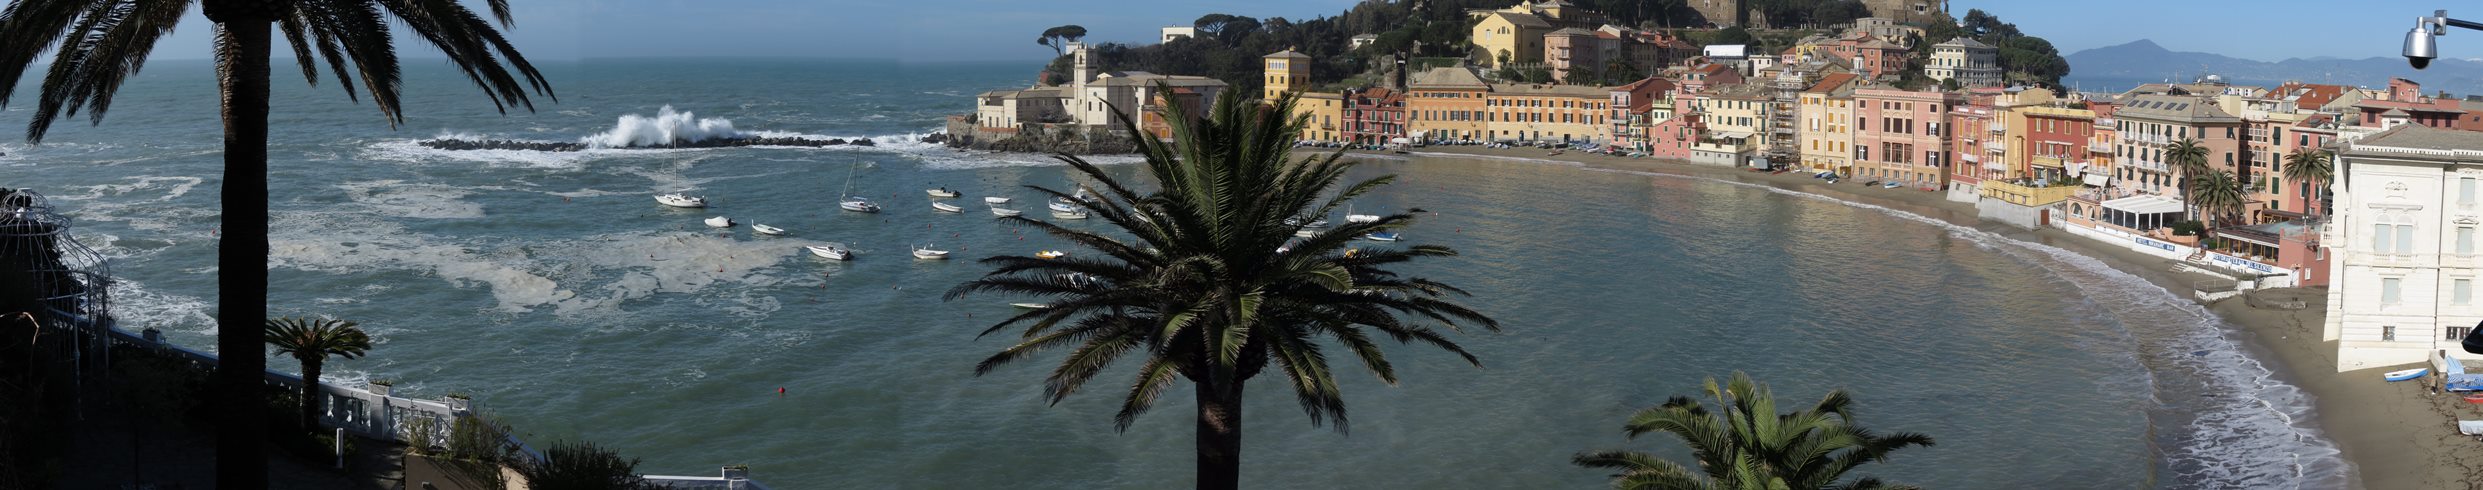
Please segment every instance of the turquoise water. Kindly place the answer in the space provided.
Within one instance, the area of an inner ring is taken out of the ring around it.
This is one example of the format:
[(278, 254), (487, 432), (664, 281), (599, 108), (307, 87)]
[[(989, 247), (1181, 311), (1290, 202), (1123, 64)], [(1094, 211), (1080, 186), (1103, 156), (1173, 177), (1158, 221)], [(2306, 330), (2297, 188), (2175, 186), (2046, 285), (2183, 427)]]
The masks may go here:
[[(380, 342), (369, 358), (331, 363), (331, 381), (385, 378), (420, 396), (468, 393), (533, 439), (588, 438), (645, 459), (646, 472), (701, 475), (738, 462), (778, 488), (1173, 487), (1189, 484), (1191, 431), (1187, 393), (1176, 393), (1124, 434), (1110, 429), (1119, 376), (1054, 407), (1039, 396), (1048, 357), (976, 378), (971, 365), (1007, 342), (973, 335), (1010, 309), (999, 296), (941, 302), (940, 293), (986, 269), (966, 259), (1064, 246), (994, 222), (973, 203), (1002, 194), (1030, 212), (1041, 204), (1023, 185), (1063, 186), (1070, 172), (1043, 156), (960, 153), (908, 141), (971, 106), (974, 92), (1022, 86), (1038, 67), (994, 64), (911, 65), (780, 60), (603, 60), (547, 66), (564, 99), (503, 117), (443, 66), (413, 63), (405, 128), (391, 132), (371, 107), (350, 105), (333, 89), (276, 84), (274, 311), (360, 320)], [(1627, 414), (1736, 370), (1751, 372), (1788, 400), (1810, 400), (1833, 388), (1852, 390), (1869, 427), (1931, 433), (1938, 447), (1907, 450), (1869, 473), (1927, 487), (2336, 487), (2350, 472), (2310, 424), (2306, 398), (2245, 355), (2222, 322), (2162, 289), (2069, 252), (1935, 219), (1781, 190), (1702, 179), (1587, 169), (1535, 160), (1420, 156), (1376, 159), (1358, 172), (1405, 177), (1357, 207), (1430, 210), (1406, 240), (1457, 247), (1465, 255), (1410, 268), (1478, 293), (1468, 304), (1502, 319), (1508, 331), (1457, 337), (1487, 364), (1478, 370), (1424, 347), (1390, 350), (1404, 383), (1387, 387), (1364, 373), (1343, 372), (1353, 433), (1313, 428), (1276, 384), (1262, 379), (1246, 411), (1245, 473), (1254, 487), (1518, 488), (1598, 486), (1604, 476), (1566, 462), (1579, 449), (1634, 447), (1685, 458), (1667, 438), (1625, 442), (1618, 429)], [(184, 345), (211, 348), (218, 132), (208, 65), (162, 61), (129, 85), (104, 126), (64, 125), (43, 146), (0, 145), (0, 186), (39, 188), (77, 221), (77, 235), (114, 258), (118, 312), (129, 328), (156, 326)], [(667, 105), (753, 133), (875, 139), (877, 148), (537, 152), (428, 150), (410, 142), (439, 135), (566, 141), (631, 130)], [(788, 238), (704, 229), (697, 221), (714, 214), (791, 229)], [(964, 191), (968, 214), (933, 214), (920, 190), (939, 185)], [(875, 216), (835, 210), (850, 170), (855, 190), (889, 207)], [(703, 212), (659, 207), (648, 196), (686, 188), (715, 204)], [(812, 259), (799, 245), (844, 242), (864, 252), (850, 264)], [(908, 245), (938, 245), (961, 259), (922, 263), (904, 256)], [(22, 123), (27, 110), (13, 105), (0, 122)]]

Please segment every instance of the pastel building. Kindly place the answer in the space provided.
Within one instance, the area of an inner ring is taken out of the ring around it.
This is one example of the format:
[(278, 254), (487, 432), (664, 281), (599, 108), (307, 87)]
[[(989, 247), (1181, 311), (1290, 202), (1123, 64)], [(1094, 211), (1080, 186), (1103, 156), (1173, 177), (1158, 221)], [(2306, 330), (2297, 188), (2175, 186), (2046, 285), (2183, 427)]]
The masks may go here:
[(1943, 81), (1953, 80), (1966, 87), (1996, 86), (2002, 84), (2002, 72), (1997, 63), (1997, 48), (1968, 37), (1961, 37), (1931, 46), (1932, 52), (1924, 67), (1924, 74), (1930, 78)]
[(2207, 162), (2212, 169), (2235, 172), (2238, 177), (2246, 177), (2239, 165), (2243, 124), (2241, 119), (2218, 106), (2212, 98), (2203, 96), (2146, 94), (2125, 98), (2114, 113), (2120, 139), (2116, 144), (2116, 185), (2139, 192), (2172, 198), (2181, 196), (2180, 183), (2182, 178), (2164, 152), (2177, 141), (2190, 140), (2207, 148)]
[(1408, 114), (1410, 121), (1409, 133), (1428, 141), (1459, 140), (1488, 140), (1486, 95), (1491, 87), (1469, 69), (1461, 67), (1441, 67), (1413, 74), (1409, 83)]
[(1486, 127), (1490, 139), (1501, 141), (1544, 141), (1566, 143), (1601, 143), (1608, 140), (1609, 92), (1604, 88), (1559, 85), (1512, 84), (1492, 84), (1485, 98)]
[(1931, 91), (1908, 91), (1889, 88), (1863, 88), (1855, 91), (1854, 178), (1898, 182), (1911, 187), (1926, 189), (1945, 188), (1950, 156), (1948, 114), (1962, 99), (1954, 93)]
[(2483, 173), (2483, 133), (2403, 125), (2344, 144), (2337, 167), (2341, 172), (2334, 190), (2336, 211), (2321, 240), (2332, 256), (2323, 339), (2337, 342), (2340, 372), (2418, 363), (2437, 353), (2471, 361), (2477, 358), (2459, 348), (2459, 341), (2483, 319), (2483, 307), (2477, 306), (2475, 282), (2483, 267), (2483, 245), (2478, 245), (2477, 228), (2483, 226)]
[(1821, 80), (1800, 92), (1797, 107), (1797, 133), (1800, 168), (1813, 172), (1826, 171), (1842, 173), (1851, 172), (1854, 135), (1854, 97), (1857, 75), (1838, 73), (1824, 76)]

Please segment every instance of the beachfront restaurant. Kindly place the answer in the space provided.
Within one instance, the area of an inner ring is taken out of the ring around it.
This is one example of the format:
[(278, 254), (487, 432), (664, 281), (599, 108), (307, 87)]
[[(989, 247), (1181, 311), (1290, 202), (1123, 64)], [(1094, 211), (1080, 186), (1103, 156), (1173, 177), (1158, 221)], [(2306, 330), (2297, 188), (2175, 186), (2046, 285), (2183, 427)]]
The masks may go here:
[(2153, 195), (2139, 195), (2104, 201), (2100, 205), (2103, 212), (2100, 220), (2125, 229), (2142, 230), (2155, 230), (2183, 220), (2184, 207), (2179, 200)]

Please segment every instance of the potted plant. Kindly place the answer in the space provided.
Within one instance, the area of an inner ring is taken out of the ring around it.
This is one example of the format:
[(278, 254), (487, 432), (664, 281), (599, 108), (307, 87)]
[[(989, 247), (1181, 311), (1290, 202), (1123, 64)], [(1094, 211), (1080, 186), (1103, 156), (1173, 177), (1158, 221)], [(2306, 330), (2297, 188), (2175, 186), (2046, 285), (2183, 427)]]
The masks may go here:
[(379, 396), (386, 397), (393, 396), (393, 381), (385, 379), (372, 379), (367, 382), (366, 391)]

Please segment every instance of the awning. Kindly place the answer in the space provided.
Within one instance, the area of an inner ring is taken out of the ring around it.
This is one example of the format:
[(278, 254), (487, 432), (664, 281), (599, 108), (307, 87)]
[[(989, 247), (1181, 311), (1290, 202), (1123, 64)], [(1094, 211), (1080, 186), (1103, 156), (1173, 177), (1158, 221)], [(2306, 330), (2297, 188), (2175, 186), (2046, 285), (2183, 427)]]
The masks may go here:
[(2141, 195), (2105, 201), (2101, 205), (2108, 209), (2133, 214), (2154, 214), (2177, 213), (2184, 211), (2184, 205), (2179, 200), (2153, 195)]
[(1720, 139), (1741, 139), (1745, 140), (1749, 139), (1752, 135), (1751, 133), (1737, 132), (1716, 132), (1716, 137)]
[(2100, 187), (2108, 185), (2110, 176), (2106, 174), (2088, 173), (2083, 176), (2083, 182), (2087, 185)]

